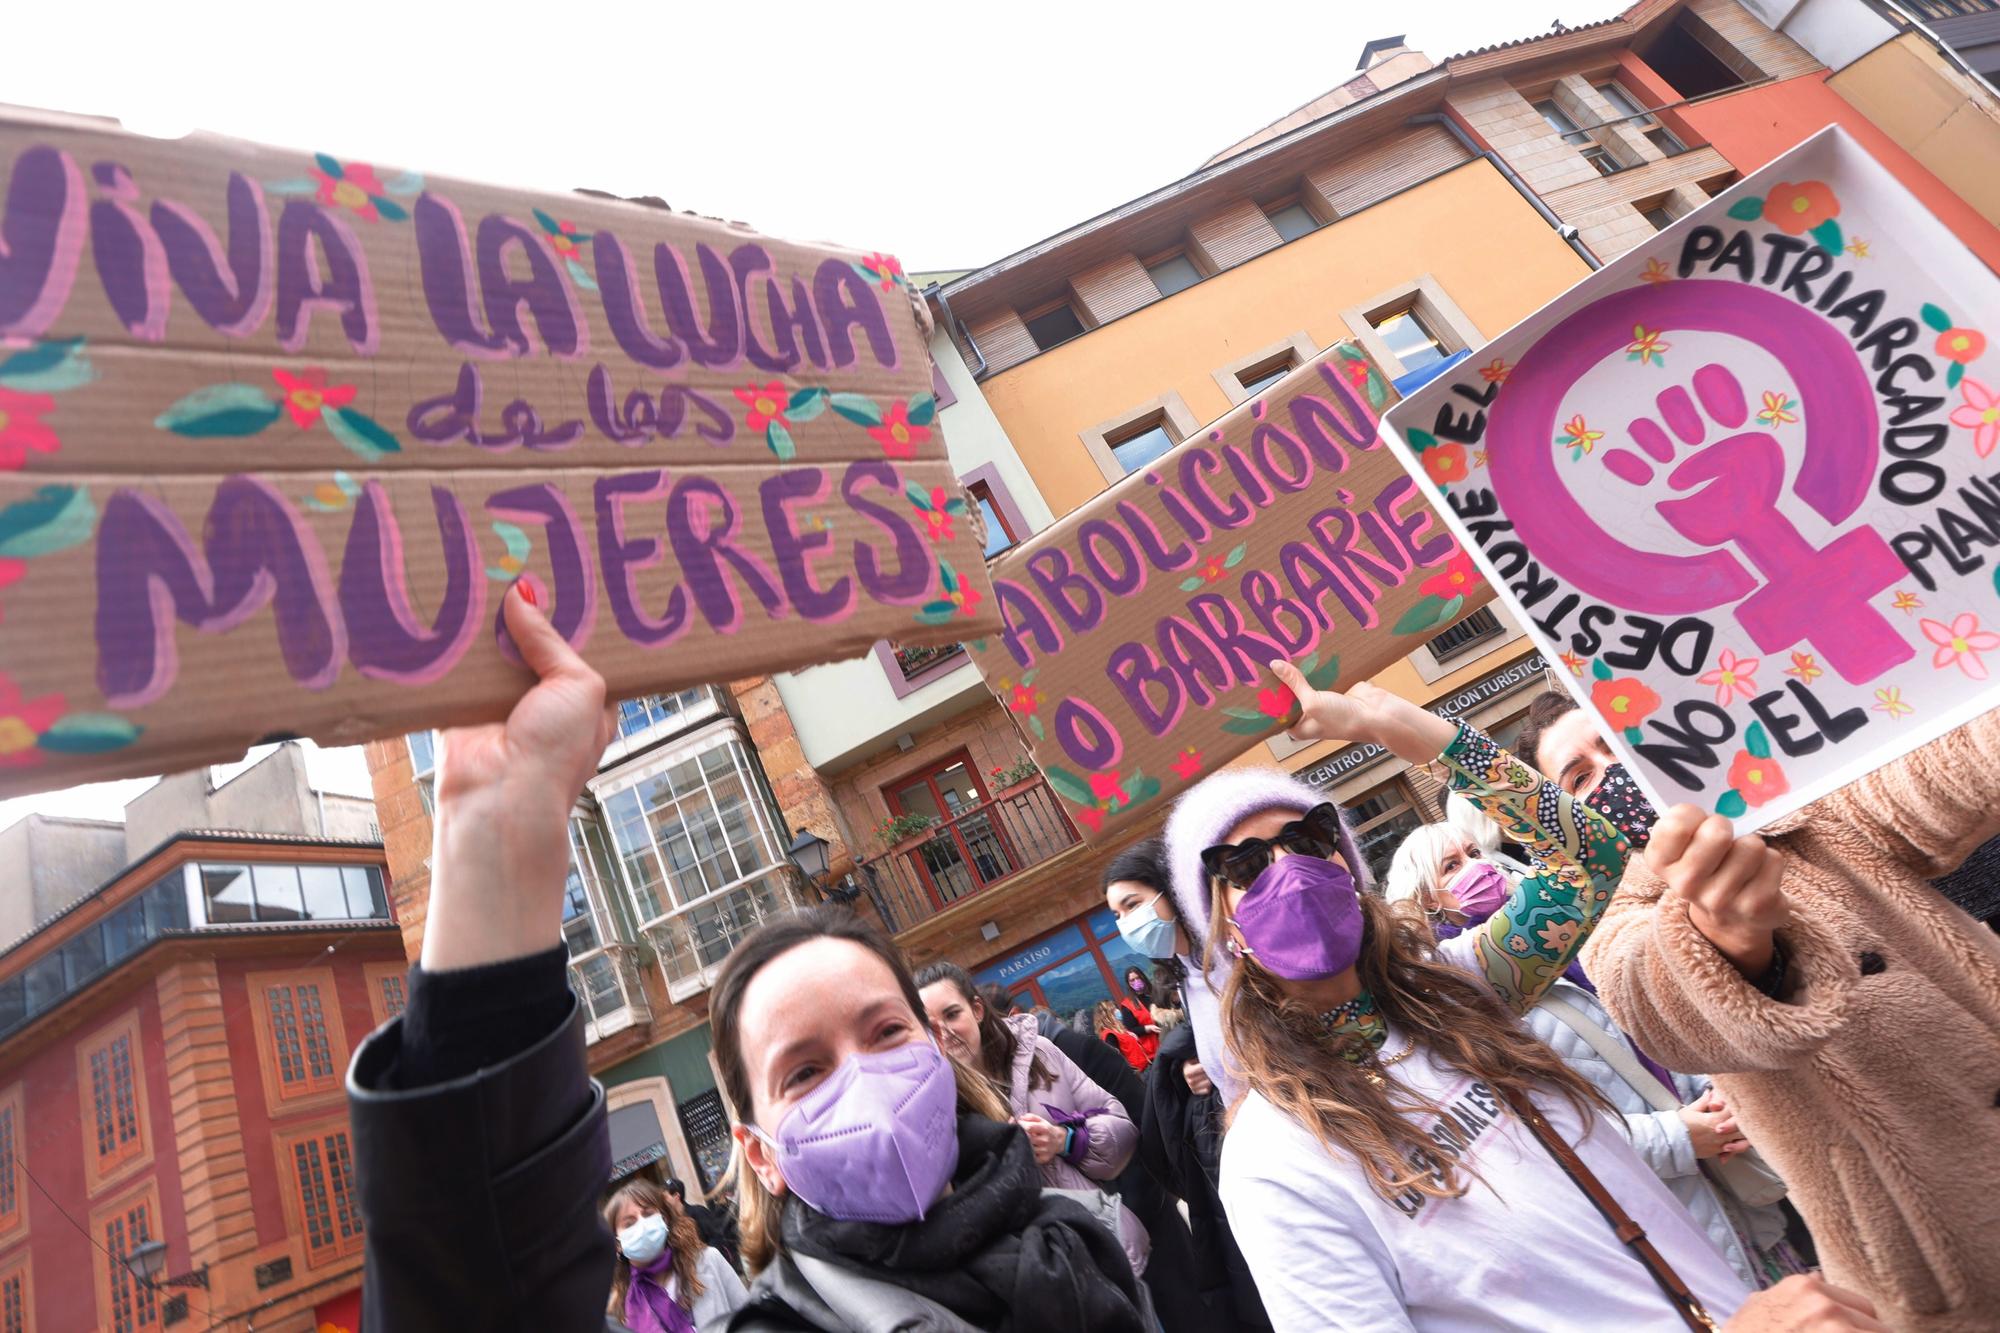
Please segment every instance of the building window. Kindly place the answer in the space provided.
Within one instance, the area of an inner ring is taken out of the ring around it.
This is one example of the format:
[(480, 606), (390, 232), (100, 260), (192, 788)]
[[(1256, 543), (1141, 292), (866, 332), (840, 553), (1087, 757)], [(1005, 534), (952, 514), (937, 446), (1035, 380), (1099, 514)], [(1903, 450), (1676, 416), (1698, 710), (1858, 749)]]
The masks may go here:
[(1236, 377), (1247, 397), (1254, 397), (1292, 372), (1299, 364), (1296, 352), (1289, 349), (1273, 357), (1237, 372)]
[(1028, 333), (1039, 350), (1048, 350), (1083, 334), (1086, 329), (1074, 308), (1065, 301), (1024, 320)]
[(324, 1003), (317, 984), (266, 986), (264, 996), (270, 1030), (272, 1055), (276, 1059), (282, 1093), (289, 1096), (323, 1090), (332, 1085), (335, 1074)]
[(21, 1148), (22, 1108), (21, 1090), (18, 1084), (0, 1098), (0, 1235), (11, 1231), (22, 1222), (21, 1193), (22, 1184), (16, 1165), (16, 1153)]
[(108, 1305), (113, 1333), (133, 1333), (137, 1330), (159, 1326), (159, 1314), (156, 1291), (136, 1281), (125, 1266), (123, 1258), (154, 1237), (150, 1198), (143, 1198), (105, 1219), (102, 1233), (104, 1246), (110, 1257), (108, 1265)]
[(696, 1166), (704, 1193), (716, 1190), (723, 1181), (732, 1152), (729, 1119), (719, 1091), (709, 1090), (678, 1103), (677, 1108), (689, 1154)]
[(1413, 304), (1371, 317), (1370, 325), (1401, 364), (1404, 374), (1439, 362), (1451, 355), (1438, 335), (1421, 317)]
[(931, 369), (932, 392), (935, 400), (936, 408), (940, 411), (956, 402), (956, 396), (938, 364), (934, 360)]
[(1315, 231), (1323, 224), (1302, 201), (1293, 198), (1262, 206), (1268, 221), (1284, 242), (1290, 242)]
[(405, 737), (412, 760), (413, 779), (418, 789), (421, 802), (426, 816), (435, 816), (436, 733), (431, 730), (409, 734)]
[(1440, 662), (1462, 653), (1488, 639), (1506, 634), (1506, 629), (1490, 609), (1483, 607), (1427, 641), (1426, 646), (1434, 659)]
[(1642, 216), (1658, 231), (1663, 231), (1672, 224), (1675, 219), (1662, 203), (1641, 207)]
[(1394, 779), (1346, 805), (1354, 822), (1357, 844), (1364, 860), (1371, 869), (1378, 883), (1383, 879), (1396, 849), (1407, 836), (1426, 821), (1407, 785), (1399, 779)]
[(81, 1053), (86, 1077), (84, 1092), (89, 1115), (86, 1141), (94, 1151), (95, 1169), (101, 1177), (144, 1152), (136, 1068), (136, 1021), (128, 1020), (118, 1031)]
[(1204, 277), (1190, 258), (1183, 252), (1175, 252), (1146, 264), (1145, 268), (1162, 297), (1169, 297), (1198, 283)]
[(1172, 449), (1178, 441), (1164, 412), (1156, 412), (1130, 424), (1115, 433), (1107, 433), (1105, 443), (1124, 474), (1128, 475), (1151, 463)]
[(1644, 137), (1666, 157), (1676, 156), (1686, 151), (1686, 145), (1664, 126), (1660, 126), (1645, 132)]
[(1700, 17), (1681, 11), (1639, 55), (1683, 99), (1695, 99), (1744, 85), (1753, 74), (1738, 71), (1756, 69)]
[(343, 1129), (321, 1129), (302, 1136), (281, 1139), (278, 1146), (280, 1173), (306, 1242), (306, 1260), (309, 1268), (360, 1252), (365, 1240), (348, 1133)]
[(376, 995), (372, 998), (377, 1000), (376, 1010), (378, 1022), (383, 1022), (402, 1014), (407, 1006), (406, 975), (399, 969), (379, 975), (375, 980)]
[(332, 919), (385, 919), (389, 916), (386, 895), (378, 866), (221, 865), (204, 863), (197, 868), (207, 925), (263, 924)]
[(1600, 175), (1609, 176), (1619, 170), (1620, 166), (1609, 154), (1606, 149), (1585, 132), (1551, 99), (1534, 102), (1534, 107), (1561, 136), (1564, 142), (1581, 154)]
[(978, 507), (985, 530), (985, 558), (991, 559), (1018, 544), (1020, 537), (1013, 529), (995, 498), (991, 485), (983, 481), (968, 482), (967, 490)]
[(625, 788), (600, 798), (611, 826), (612, 842), (625, 868), (626, 887), (636, 917), (648, 924), (692, 903), (773, 870), (780, 862), (756, 805), (756, 789), (741, 743), (732, 740), (658, 771)]
[(1909, 0), (1912, 7), (1920, 17), (1929, 20), (1947, 20), (1989, 13), (2000, 7), (1994, 0)]
[(30, 1327), (28, 1320), (30, 1301), (28, 1282), (27, 1255), (22, 1255), (19, 1261), (19, 1265), (0, 1278), (0, 1333), (29, 1333)]
[(673, 695), (652, 695), (621, 701), (618, 705), (618, 734), (628, 739), (642, 734), (657, 726), (677, 722), (688, 713), (706, 703), (709, 698), (706, 687), (693, 687)]

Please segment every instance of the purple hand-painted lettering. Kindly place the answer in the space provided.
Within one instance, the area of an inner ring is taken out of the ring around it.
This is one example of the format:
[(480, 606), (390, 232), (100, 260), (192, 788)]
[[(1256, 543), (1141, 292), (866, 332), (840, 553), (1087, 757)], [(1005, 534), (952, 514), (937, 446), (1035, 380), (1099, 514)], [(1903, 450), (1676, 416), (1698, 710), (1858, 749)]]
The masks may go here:
[(87, 203), (82, 172), (67, 152), (38, 145), (24, 150), (15, 160), (7, 194), (4, 218), (0, 218), (0, 337), (11, 341), (36, 338), (50, 328), (70, 294), (86, 238)]
[(348, 629), (350, 659), (361, 674), (410, 686), (438, 680), (457, 664), (475, 638), (483, 608), (486, 582), (475, 537), (460, 499), (445, 487), (431, 487), (431, 501), (439, 533), (444, 584), (428, 627), (414, 610), (408, 587), (408, 564), (400, 529), (387, 491), (379, 481), (368, 481), (357, 498), (341, 565), (338, 601)]

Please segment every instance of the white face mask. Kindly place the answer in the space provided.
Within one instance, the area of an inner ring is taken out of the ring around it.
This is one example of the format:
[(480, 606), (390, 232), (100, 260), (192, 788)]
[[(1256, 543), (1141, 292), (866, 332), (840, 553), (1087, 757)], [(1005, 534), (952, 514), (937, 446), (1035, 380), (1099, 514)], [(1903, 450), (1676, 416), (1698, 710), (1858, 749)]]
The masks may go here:
[(628, 1261), (637, 1266), (650, 1264), (659, 1258), (666, 1248), (668, 1230), (665, 1218), (657, 1213), (642, 1217), (619, 1232), (618, 1239), (621, 1250)]

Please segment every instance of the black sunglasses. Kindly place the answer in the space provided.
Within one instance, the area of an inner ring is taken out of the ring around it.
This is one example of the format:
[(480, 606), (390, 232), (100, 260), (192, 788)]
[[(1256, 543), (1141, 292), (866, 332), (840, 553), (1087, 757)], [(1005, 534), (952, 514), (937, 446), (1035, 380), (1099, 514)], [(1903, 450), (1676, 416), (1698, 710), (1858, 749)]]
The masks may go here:
[(1236, 844), (1222, 844), (1208, 848), (1201, 853), (1202, 864), (1210, 877), (1220, 879), (1237, 888), (1248, 889), (1272, 861), (1274, 849), (1331, 860), (1338, 854), (1340, 829), (1337, 807), (1331, 803), (1324, 803), (1307, 812), (1301, 819), (1286, 823), (1272, 839), (1252, 838)]

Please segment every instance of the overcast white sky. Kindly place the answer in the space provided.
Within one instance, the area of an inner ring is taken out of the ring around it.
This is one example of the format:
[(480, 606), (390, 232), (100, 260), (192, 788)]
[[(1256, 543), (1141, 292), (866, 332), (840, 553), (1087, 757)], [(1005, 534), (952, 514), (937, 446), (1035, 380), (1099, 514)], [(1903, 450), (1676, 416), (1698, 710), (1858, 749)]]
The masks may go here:
[[(899, 254), (908, 270), (974, 268), (1190, 172), (1214, 152), (1352, 76), (1364, 42), (1400, 32), (1432, 58), (1613, 15), (1625, 6), (1612, 0), (1404, 0), (1403, 4), (1270, 0), (1260, 4), (1047, 0), (981, 5), (894, 0), (846, 5), (599, 0), (589, 4), (364, 0), (297, 10), (259, 0), (101, 1), (88, 7), (90, 39), (79, 33), (76, 6), (23, 5), (9, 12), (5, 102), (117, 117), (138, 131), (173, 136), (198, 128), (395, 167), (538, 188), (594, 187), (745, 222), (793, 240), (833, 240)], [(143, 782), (97, 785), (0, 802), (0, 828), (33, 811), (114, 818)], [(314, 781), (324, 789), (369, 794), (366, 768), (357, 749), (313, 753)]]

